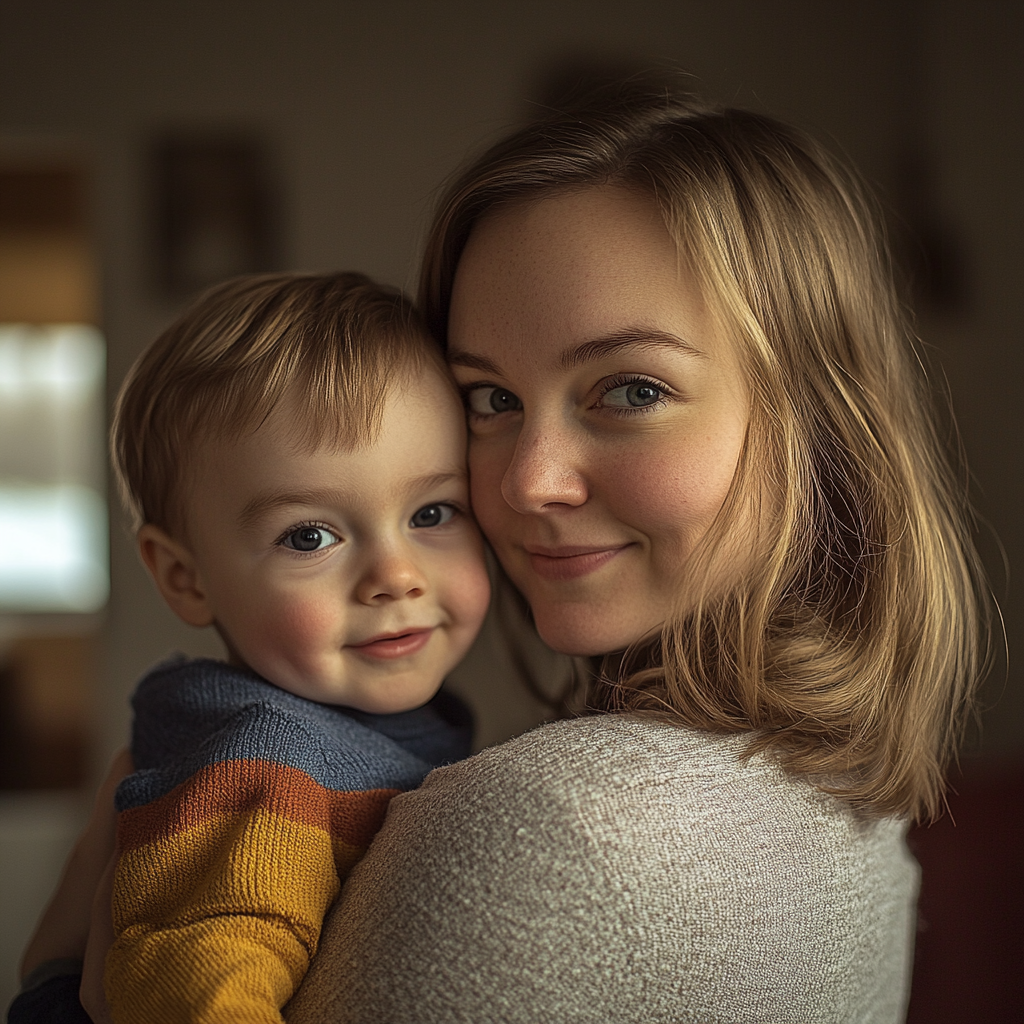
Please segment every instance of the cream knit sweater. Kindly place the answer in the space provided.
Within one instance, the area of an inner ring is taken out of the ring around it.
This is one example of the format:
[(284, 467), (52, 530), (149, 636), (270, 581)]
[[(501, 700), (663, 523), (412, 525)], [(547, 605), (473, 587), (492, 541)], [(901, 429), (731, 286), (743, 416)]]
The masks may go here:
[(421, 789), (397, 797), (370, 851), (353, 873), (324, 930), (320, 954), (285, 1016), (294, 1024), (388, 1021), (397, 1024), (617, 1022), (780, 1022), (897, 1022), (903, 1019), (908, 992), (918, 868), (905, 849), (902, 824), (864, 818), (760, 756), (743, 761), (744, 736), (719, 736), (625, 716), (598, 716), (551, 724), (430, 775)]

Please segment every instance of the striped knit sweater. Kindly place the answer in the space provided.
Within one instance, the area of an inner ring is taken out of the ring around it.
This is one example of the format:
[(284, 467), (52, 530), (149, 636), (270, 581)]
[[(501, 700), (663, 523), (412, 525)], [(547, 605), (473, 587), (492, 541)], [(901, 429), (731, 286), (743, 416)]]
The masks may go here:
[(179, 659), (160, 665), (141, 681), (134, 696), (133, 754), (137, 770), (117, 790), (118, 853), (113, 902), (115, 942), (107, 958), (105, 984), (116, 1024), (199, 1021), (281, 1022), (280, 1010), (298, 986), (317, 947), (323, 917), (347, 875), (381, 825), (392, 795), (416, 787), (434, 766), (468, 756), (471, 730), (468, 711), (452, 696), (441, 693), (421, 709), (393, 715), (375, 715), (314, 703), (284, 691), (252, 674), (215, 661)]

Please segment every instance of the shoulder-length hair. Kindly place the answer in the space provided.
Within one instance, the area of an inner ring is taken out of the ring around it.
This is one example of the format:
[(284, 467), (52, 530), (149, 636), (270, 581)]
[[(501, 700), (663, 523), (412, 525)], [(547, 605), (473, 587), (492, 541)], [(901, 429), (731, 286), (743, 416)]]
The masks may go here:
[[(687, 564), (686, 602), (655, 638), (628, 651), (609, 690), (612, 710), (655, 712), (692, 727), (716, 731), (753, 731), (750, 750), (771, 751), (788, 770), (874, 814), (934, 818), (942, 807), (943, 772), (957, 745), (987, 650), (987, 589), (972, 539), (966, 487), (951, 470), (909, 324), (896, 295), (886, 247), (863, 188), (819, 146), (794, 128), (753, 112), (713, 107), (641, 81), (544, 117), (493, 146), (447, 188), (428, 239), (419, 297), (429, 328), (444, 342), (456, 265), (476, 221), (496, 207), (604, 185), (633, 189), (655, 200), (720, 327), (739, 349), (751, 398), (748, 430), (732, 489), (714, 525)], [(721, 551), (733, 549), (737, 529), (751, 532), (748, 569), (722, 593)]]

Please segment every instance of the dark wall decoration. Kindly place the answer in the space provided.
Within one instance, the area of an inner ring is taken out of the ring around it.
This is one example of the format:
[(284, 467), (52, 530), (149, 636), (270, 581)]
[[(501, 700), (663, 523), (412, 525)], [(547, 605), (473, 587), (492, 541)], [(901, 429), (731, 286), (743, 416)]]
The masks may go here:
[(215, 134), (164, 137), (152, 148), (156, 207), (156, 265), (158, 286), (165, 298), (175, 301), (227, 278), (241, 274), (277, 269), (279, 261), (275, 203), (267, 149), (258, 139)]

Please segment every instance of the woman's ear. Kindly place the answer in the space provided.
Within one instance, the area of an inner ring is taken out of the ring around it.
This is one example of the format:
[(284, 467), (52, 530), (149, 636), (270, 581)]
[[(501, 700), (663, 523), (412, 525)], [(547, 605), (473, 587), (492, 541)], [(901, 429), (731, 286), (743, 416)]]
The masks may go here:
[(137, 541), (140, 555), (166, 603), (182, 620), (193, 626), (204, 627), (213, 624), (214, 616), (195, 559), (189, 550), (154, 524), (144, 524), (137, 533)]

